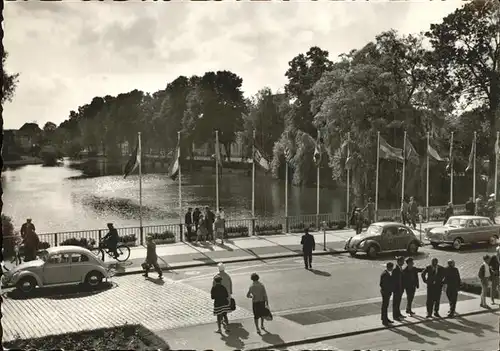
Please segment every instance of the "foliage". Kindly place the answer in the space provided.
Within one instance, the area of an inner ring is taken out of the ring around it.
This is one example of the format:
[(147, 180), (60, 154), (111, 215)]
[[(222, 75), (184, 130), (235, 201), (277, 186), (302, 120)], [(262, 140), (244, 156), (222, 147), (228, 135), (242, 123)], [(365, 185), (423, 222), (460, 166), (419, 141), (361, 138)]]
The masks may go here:
[(231, 237), (248, 236), (249, 232), (249, 230), (248, 226), (242, 225), (237, 225), (233, 226), (227, 226), (225, 229), (225, 234), (226, 238)]
[(15, 251), (15, 246), (18, 241), (19, 243), (21, 239), (18, 232), (15, 231), (14, 228), (11, 217), (1, 214), (2, 226), (2, 245), (3, 253), (4, 257), (8, 258), (13, 256)]
[(268, 234), (278, 234), (283, 232), (283, 226), (280, 222), (276, 224), (266, 224), (256, 225), (255, 227), (255, 231), (257, 235)]
[(85, 248), (90, 248), (94, 246), (95, 245), (95, 241), (94, 239), (80, 238), (73, 238), (75, 237), (64, 240), (59, 244), (62, 246), (79, 246)]
[(157, 233), (149, 234), (152, 238), (154, 240), (159, 240), (157, 241), (164, 240), (176, 239), (176, 234), (173, 232), (169, 230), (167, 230), (162, 233)]
[(135, 243), (137, 240), (137, 236), (134, 234), (131, 234), (127, 235), (119, 236), (119, 242), (122, 243)]
[[(1, 102), (2, 106), (6, 101), (12, 101), (13, 96), (19, 80), (19, 73), (11, 74), (7, 73), (5, 69), (2, 70), (3, 74), (3, 92)], [(5, 68), (8, 55), (7, 51), (4, 50), (2, 54), (2, 67)]]

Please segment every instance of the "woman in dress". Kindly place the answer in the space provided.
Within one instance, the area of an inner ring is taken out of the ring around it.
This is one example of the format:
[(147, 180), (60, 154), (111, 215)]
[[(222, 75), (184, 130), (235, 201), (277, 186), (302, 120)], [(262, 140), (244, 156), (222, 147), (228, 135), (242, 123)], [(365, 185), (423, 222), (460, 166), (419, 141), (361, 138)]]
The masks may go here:
[(226, 288), (222, 284), (222, 277), (218, 275), (214, 277), (214, 284), (211, 290), (211, 297), (214, 301), (214, 313), (217, 317), (217, 324), (218, 328), (216, 332), (218, 333), (222, 333), (221, 327), (222, 323), (227, 331), (228, 326), (227, 323), (227, 313), (230, 312), (230, 307), (229, 294)]
[(259, 280), (258, 274), (254, 273), (251, 276), (252, 284), (249, 289), (247, 294), (247, 298), (252, 298), (253, 306), (254, 321), (256, 328), (258, 334), (262, 333), (259, 328), (258, 321), (260, 318), (261, 322), (261, 329), (265, 330), (264, 325), (264, 317), (266, 316), (268, 307), (268, 299), (265, 287)]
[(197, 244), (201, 238), (202, 241), (205, 241), (205, 238), (207, 234), (207, 230), (204, 216), (201, 213), (199, 218), (198, 225), (196, 242), (194, 242)]

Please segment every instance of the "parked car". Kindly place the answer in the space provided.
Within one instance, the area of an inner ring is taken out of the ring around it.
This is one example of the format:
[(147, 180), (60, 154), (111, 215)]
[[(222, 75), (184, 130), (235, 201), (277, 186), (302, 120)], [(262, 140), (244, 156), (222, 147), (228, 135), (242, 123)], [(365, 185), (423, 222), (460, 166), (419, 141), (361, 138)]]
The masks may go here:
[(51, 248), (41, 252), (38, 259), (21, 264), (4, 273), (2, 277), (2, 285), (6, 287), (14, 286), (23, 293), (30, 293), (37, 287), (43, 287), (79, 284), (84, 284), (92, 288), (99, 286), (104, 280), (109, 278), (114, 274), (103, 261), (86, 249), (78, 246), (60, 246)]
[(435, 248), (442, 244), (451, 245), (454, 249), (458, 250), (465, 244), (470, 244), (483, 242), (487, 242), (495, 246), (500, 235), (500, 226), (491, 221), (489, 218), (480, 216), (471, 216), (463, 215), (461, 216), (454, 216), (450, 217), (444, 226), (429, 228), (426, 231), (426, 235), (432, 246)]
[(418, 252), (418, 248), (422, 246), (421, 242), (416, 236), (411, 228), (400, 223), (392, 222), (378, 222), (372, 224), (363, 232), (348, 239), (345, 246), (345, 250), (349, 252), (353, 257), (359, 252), (363, 252), (372, 258), (376, 257), (379, 252), (396, 251), (406, 250), (409, 254), (414, 255)]

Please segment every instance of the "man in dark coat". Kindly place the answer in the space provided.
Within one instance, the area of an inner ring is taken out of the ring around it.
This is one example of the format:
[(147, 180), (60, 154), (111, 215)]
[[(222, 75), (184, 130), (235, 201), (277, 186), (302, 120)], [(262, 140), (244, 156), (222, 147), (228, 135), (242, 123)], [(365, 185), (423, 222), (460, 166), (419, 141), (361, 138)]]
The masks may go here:
[(444, 214), (444, 218), (443, 225), (445, 225), (450, 217), (453, 216), (454, 212), (453, 206), (452, 202), (449, 202)]
[(185, 226), (187, 231), (187, 235), (186, 238), (188, 242), (191, 241), (192, 232), (193, 218), (192, 209), (193, 208), (189, 207), (187, 212), (185, 215)]
[(405, 316), (401, 314), (400, 309), (401, 302), (403, 293), (403, 270), (402, 266), (404, 265), (404, 257), (397, 257), (397, 263), (392, 272), (393, 286), (393, 307), (392, 311), (393, 315), (393, 319), (399, 321), (403, 318), (405, 318)]
[(208, 206), (206, 206), (205, 211), (206, 212), (205, 221), (207, 229), (208, 235), (208, 240), (213, 240), (213, 225), (215, 221), (215, 215), (210, 209)]
[(362, 212), (367, 211), (367, 217), (368, 225), (369, 225), (375, 221), (375, 205), (371, 197), (368, 200), (368, 202), (364, 208), (363, 208)]
[(195, 208), (195, 209), (192, 216), (195, 228), (195, 233), (197, 233), (199, 224), (200, 214), (201, 216), (201, 210), (200, 212), (199, 208)]
[(383, 326), (389, 326), (394, 321), (389, 320), (388, 315), (388, 308), (390, 300), (391, 295), (393, 291), (394, 286), (393, 281), (391, 274), (395, 265), (391, 262), (386, 263), (386, 268), (381, 275), (380, 280), (380, 289), (382, 298), (381, 313), (381, 318)]
[(488, 217), (494, 222), (495, 222), (496, 212), (496, 206), (495, 195), (496, 194), (492, 193), (489, 198), (486, 206), (487, 208)]
[(444, 268), (438, 264), (438, 258), (433, 258), (430, 265), (426, 267), (422, 273), (422, 279), (427, 285), (427, 300), (426, 304), (427, 310), (427, 314), (426, 318), (431, 318), (434, 309), (434, 316), (440, 318), (439, 310), (441, 294), (444, 280)]
[(468, 216), (469, 215), (474, 215), (475, 213), (475, 205), (472, 197), (469, 197), (469, 200), (466, 202), (465, 207)]
[(448, 312), (448, 317), (454, 317), (456, 310), (456, 305), (461, 282), (459, 271), (455, 266), (455, 262), (452, 260), (448, 260), (448, 267), (445, 268), (444, 273), (444, 283), (446, 286), (446, 294), (449, 301), (450, 309), (449, 314)]
[(24, 248), (25, 262), (28, 262), (36, 259), (36, 256), (39, 244), (39, 239), (34, 225), (32, 222), (31, 218), (28, 218), (25, 223), (21, 226), (21, 230), (20, 230), (23, 241)]
[(310, 234), (308, 229), (306, 228), (305, 230), (305, 234), (301, 237), (301, 242), (303, 253), (305, 268), (306, 269), (312, 269), (312, 258), (313, 252), (315, 249), (315, 241), (314, 236)]
[(416, 200), (415, 201), (414, 197), (410, 197), (409, 208), (409, 220), (414, 230), (415, 228), (416, 230), (416, 223), (418, 215), (418, 206)]
[(412, 304), (416, 291), (419, 287), (419, 281), (418, 270), (414, 265), (414, 261), (411, 257), (406, 260), (406, 266), (403, 270), (403, 287), (406, 293), (407, 301), (406, 311), (410, 316), (415, 314), (412, 310)]

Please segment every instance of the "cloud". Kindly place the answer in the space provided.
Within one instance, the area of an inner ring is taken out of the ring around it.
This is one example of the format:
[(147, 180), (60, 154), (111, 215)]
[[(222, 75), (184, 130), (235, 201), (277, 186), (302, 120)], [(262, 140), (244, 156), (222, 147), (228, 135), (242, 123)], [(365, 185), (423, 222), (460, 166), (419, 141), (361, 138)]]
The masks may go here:
[(4, 105), (5, 128), (18, 128), (27, 120), (36, 119), (42, 124), (49, 120), (59, 123), (67, 117), (70, 110), (91, 101), (94, 96), (112, 95), (136, 89), (152, 92), (162, 89), (179, 75), (200, 75), (207, 71), (230, 70), (243, 77), (243, 88), (247, 97), (267, 85), (275, 90), (283, 87), (286, 81), (284, 76), (291, 58), (315, 45), (328, 50), (333, 60), (340, 54), (363, 46), (381, 32), (393, 28), (404, 33), (426, 30), (431, 22), (436, 22), (459, 6), (460, 2), (333, 2), (250, 3), (246, 2), (180, 2), (162, 3), (140, 2), (78, 2), (7, 2), (5, 8), (5, 33), (4, 44), (10, 55), (7, 64), (8, 72), (21, 72), (19, 86), (12, 103)]

